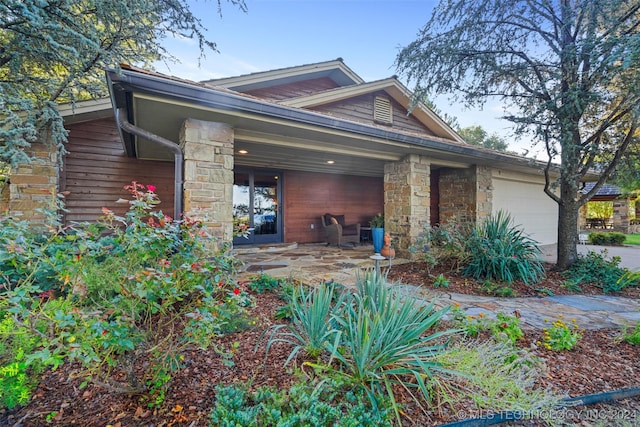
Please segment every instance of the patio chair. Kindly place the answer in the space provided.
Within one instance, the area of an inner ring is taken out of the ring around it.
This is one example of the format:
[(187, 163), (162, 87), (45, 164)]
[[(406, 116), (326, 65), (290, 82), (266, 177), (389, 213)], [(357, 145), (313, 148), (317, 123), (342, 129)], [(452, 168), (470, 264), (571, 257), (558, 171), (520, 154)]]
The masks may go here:
[(344, 215), (335, 215), (327, 213), (321, 216), (322, 225), (325, 232), (327, 245), (335, 244), (339, 247), (347, 243), (359, 244), (360, 238), (360, 224), (345, 224)]

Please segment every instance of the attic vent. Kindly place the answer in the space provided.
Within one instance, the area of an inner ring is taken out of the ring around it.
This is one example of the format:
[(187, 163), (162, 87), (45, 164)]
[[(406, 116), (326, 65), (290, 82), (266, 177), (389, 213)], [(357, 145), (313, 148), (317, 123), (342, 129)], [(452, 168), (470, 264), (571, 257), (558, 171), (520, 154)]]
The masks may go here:
[(393, 122), (392, 118), (393, 114), (391, 102), (387, 98), (379, 97), (375, 97), (374, 104), (374, 122), (378, 123), (383, 124), (391, 125)]

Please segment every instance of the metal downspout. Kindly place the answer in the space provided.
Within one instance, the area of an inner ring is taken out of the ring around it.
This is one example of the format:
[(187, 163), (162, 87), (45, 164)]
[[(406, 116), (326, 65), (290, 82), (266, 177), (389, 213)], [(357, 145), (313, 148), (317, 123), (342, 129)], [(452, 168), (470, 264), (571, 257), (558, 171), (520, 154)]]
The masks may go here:
[(183, 188), (184, 184), (183, 175), (183, 153), (179, 145), (167, 139), (131, 124), (128, 119), (124, 110), (116, 108), (116, 121), (119, 128), (129, 133), (146, 139), (163, 147), (167, 148), (173, 152), (174, 156), (175, 175), (174, 179), (175, 183), (174, 196), (174, 215), (178, 220), (181, 217), (183, 208)]

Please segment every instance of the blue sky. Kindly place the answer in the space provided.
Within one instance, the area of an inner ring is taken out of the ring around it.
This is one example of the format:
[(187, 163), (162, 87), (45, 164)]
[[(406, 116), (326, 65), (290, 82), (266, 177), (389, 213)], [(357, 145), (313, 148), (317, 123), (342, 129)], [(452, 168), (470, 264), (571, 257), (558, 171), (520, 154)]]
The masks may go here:
[[(167, 39), (164, 44), (169, 52), (180, 59), (180, 64), (156, 64), (157, 71), (196, 81), (244, 74), (343, 58), (345, 64), (366, 81), (373, 81), (396, 75), (394, 61), (400, 49), (416, 39), (419, 31), (428, 20), (432, 9), (437, 2), (432, 0), (246, 0), (247, 14), (223, 0), (221, 17), (218, 13), (216, 1), (190, 0), (193, 12), (200, 18), (207, 29), (207, 37), (216, 43), (220, 53), (208, 51), (198, 69), (198, 48), (194, 40)], [(455, 115), (462, 126), (480, 125), (490, 132), (497, 132), (508, 140), (511, 150), (522, 152), (521, 147), (529, 148), (529, 144), (515, 141), (510, 135), (508, 122), (498, 119), (502, 112), (501, 106), (495, 102), (488, 103), (483, 110), (467, 110), (459, 105), (451, 105), (445, 95), (435, 98), (436, 105), (446, 113)]]

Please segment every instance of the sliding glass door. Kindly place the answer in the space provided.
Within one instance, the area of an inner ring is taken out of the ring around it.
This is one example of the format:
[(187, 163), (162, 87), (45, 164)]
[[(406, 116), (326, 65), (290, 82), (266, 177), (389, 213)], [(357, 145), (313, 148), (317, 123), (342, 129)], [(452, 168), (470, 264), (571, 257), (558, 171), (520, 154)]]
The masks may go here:
[(233, 198), (233, 211), (234, 225), (244, 225), (251, 230), (248, 239), (243, 237), (234, 237), (233, 244), (247, 244), (278, 243), (282, 241), (281, 188), (281, 176), (279, 172), (255, 170), (240, 170), (235, 171), (234, 177)]

